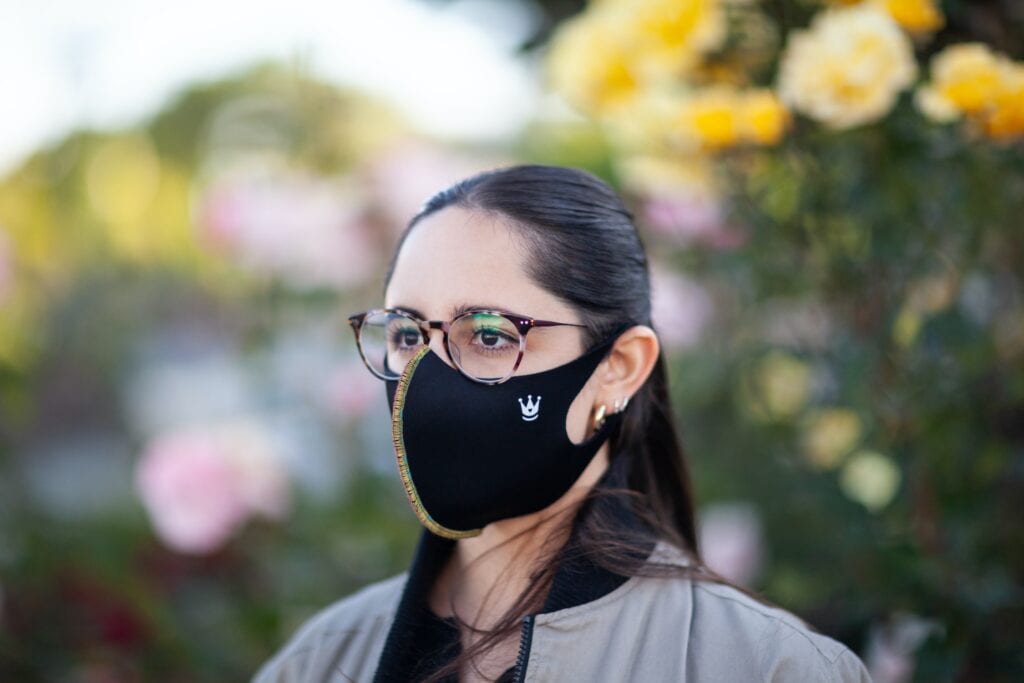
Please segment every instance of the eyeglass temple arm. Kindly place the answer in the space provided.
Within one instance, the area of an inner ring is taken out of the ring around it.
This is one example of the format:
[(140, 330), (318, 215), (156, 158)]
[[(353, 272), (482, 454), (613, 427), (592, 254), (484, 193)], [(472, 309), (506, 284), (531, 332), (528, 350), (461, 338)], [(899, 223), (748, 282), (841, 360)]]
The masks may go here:
[(541, 320), (533, 320), (533, 326), (540, 327), (565, 326), (586, 327), (586, 325), (580, 324)]

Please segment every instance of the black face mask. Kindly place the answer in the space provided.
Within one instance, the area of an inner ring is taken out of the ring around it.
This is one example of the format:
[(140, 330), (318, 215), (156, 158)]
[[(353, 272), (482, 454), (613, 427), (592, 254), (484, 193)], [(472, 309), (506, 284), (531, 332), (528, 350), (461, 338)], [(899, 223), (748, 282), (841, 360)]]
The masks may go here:
[(566, 434), (566, 416), (572, 403), (624, 327), (585, 354), (556, 368), (533, 374), (515, 376), (497, 385), (485, 385), (468, 379), (426, 347), (416, 353), (398, 379), (385, 382), (392, 416), (393, 442), (405, 491), (420, 522), (431, 532), (451, 539), (478, 535), (487, 523), (540, 511), (552, 504), (568, 491), (621, 420), (622, 413), (609, 414), (601, 428), (583, 442), (575, 445)]

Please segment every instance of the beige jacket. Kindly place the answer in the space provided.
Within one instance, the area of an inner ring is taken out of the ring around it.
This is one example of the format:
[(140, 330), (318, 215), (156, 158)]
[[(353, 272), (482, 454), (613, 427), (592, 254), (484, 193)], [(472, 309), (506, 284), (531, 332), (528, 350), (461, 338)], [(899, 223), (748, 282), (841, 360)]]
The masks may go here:
[[(845, 645), (814, 631), (789, 612), (761, 604), (729, 586), (680, 578), (631, 577), (612, 591), (593, 601), (526, 618), (517, 680), (532, 682), (676, 681), (719, 683), (735, 681), (871, 682), (863, 663)], [(320, 611), (254, 676), (255, 683), (342, 681), (371, 682), (408, 576), (405, 572), (368, 586)], [(686, 556), (674, 547), (659, 541), (651, 558), (686, 565)]]

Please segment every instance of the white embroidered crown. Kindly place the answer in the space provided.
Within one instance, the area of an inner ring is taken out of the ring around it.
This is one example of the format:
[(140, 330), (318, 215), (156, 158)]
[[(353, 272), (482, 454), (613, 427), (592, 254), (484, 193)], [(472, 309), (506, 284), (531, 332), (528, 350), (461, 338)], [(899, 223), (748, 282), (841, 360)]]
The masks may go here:
[(533, 401), (532, 395), (528, 395), (526, 404), (524, 404), (522, 398), (518, 398), (522, 413), (522, 419), (525, 421), (532, 421), (538, 418), (539, 412), (539, 408), (541, 396), (537, 396), (536, 401)]

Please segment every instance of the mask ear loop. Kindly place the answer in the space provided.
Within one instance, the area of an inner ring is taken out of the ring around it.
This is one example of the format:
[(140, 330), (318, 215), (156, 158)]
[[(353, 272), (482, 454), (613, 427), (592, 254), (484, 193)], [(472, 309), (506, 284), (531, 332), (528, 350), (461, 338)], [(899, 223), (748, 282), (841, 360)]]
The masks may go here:
[(414, 371), (424, 356), (432, 350), (429, 346), (423, 346), (410, 360), (399, 378), (394, 400), (392, 415), (392, 438), (398, 464), (400, 476), (407, 496), (412, 506), (414, 513), (424, 527), (436, 535), (447, 538), (458, 539), (476, 536), (482, 534), (482, 529), (464, 530), (454, 530), (440, 524), (433, 519), (423, 505), (410, 475), (403, 433), (403, 411), (409, 382)]

